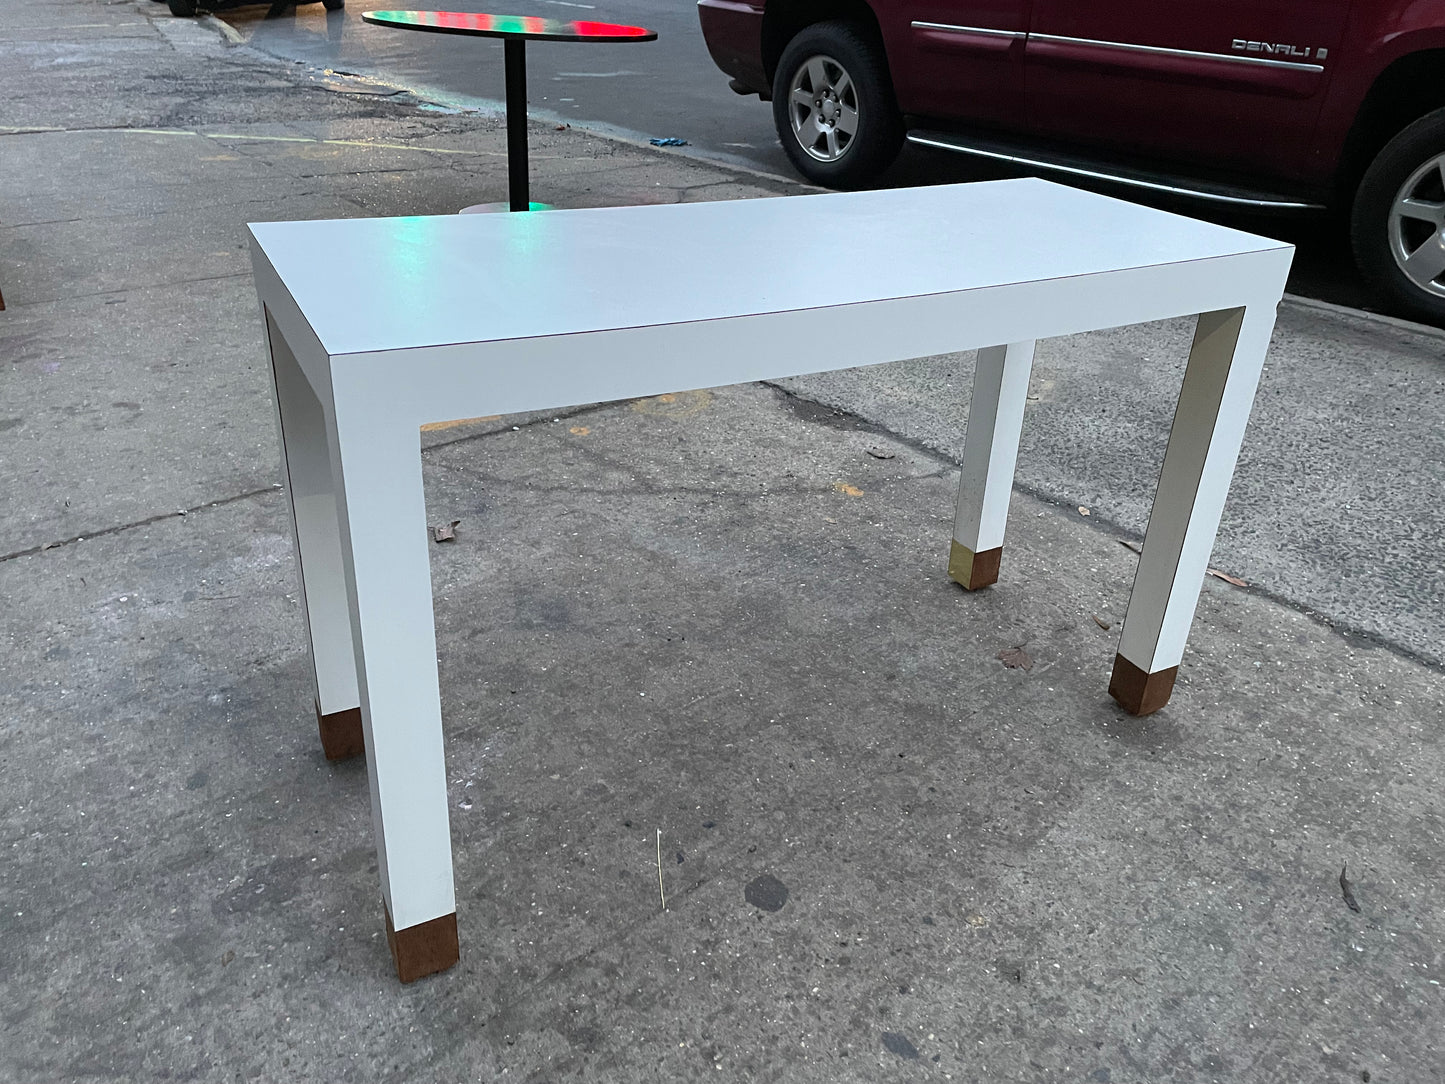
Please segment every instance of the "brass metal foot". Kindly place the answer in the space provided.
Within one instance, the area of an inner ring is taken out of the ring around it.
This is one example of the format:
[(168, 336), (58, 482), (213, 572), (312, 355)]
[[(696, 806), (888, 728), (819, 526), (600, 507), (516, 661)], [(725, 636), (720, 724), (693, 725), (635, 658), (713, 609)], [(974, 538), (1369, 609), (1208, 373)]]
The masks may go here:
[(1148, 715), (1166, 705), (1171, 697), (1178, 671), (1177, 666), (1150, 674), (1145, 672), (1121, 655), (1117, 654), (1109, 688), (1110, 695), (1128, 712), (1137, 716)]
[(361, 711), (359, 707), (323, 715), (318, 706), (317, 711), (318, 726), (323, 750), (327, 759), (333, 761), (347, 759), (364, 754), (364, 738)]
[(455, 912), (398, 931), (394, 929), (389, 910), (384, 905), (387, 938), (399, 979), (403, 983), (410, 983), (428, 975), (447, 970), (459, 961), (459, 942)]
[(951, 545), (948, 573), (951, 579), (971, 592), (995, 583), (998, 579), (1001, 561), (1002, 546), (977, 553), (954, 540)]

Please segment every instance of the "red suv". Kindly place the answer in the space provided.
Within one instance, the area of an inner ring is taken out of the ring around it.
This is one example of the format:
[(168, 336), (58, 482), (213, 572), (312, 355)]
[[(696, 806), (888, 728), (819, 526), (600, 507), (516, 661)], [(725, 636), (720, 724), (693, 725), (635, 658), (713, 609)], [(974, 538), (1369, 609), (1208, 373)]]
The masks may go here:
[(1118, 0), (698, 0), (701, 23), (710, 52), (737, 92), (769, 99), (783, 148), (800, 172), (815, 183), (842, 188), (865, 185), (889, 166), (905, 141), (1077, 176), (1253, 208), (1337, 208), (1348, 212), (1354, 253), (1363, 273), (1398, 309), (1433, 322), (1445, 321), (1445, 0), (1175, 0), (1169, 3), (1131, 3)]

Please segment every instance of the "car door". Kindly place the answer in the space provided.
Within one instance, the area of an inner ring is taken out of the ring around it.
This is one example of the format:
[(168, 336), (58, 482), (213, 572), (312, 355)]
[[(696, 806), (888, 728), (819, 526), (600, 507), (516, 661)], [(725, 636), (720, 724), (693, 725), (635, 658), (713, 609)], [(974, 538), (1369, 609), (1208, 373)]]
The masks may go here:
[(903, 112), (926, 117), (992, 125), (1019, 126), (1024, 112), (1023, 87), (1024, 44), (1033, 0), (878, 0), (877, 4), (888, 42), (896, 95)]
[(1147, 3), (1112, 0), (1035, 0), (1026, 53), (1028, 117), (1031, 131), (1067, 141), (1283, 179), (1302, 177), (1313, 130), (1352, 0), (1153, 0)]

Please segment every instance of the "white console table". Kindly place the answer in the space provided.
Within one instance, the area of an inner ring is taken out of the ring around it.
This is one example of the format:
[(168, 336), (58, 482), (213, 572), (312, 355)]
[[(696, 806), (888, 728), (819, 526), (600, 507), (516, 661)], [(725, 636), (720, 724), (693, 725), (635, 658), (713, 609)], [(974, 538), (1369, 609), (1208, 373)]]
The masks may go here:
[(458, 946), (419, 431), (424, 423), (644, 396), (980, 348), (948, 573), (970, 591), (996, 581), (1035, 339), (1191, 314), (1199, 319), (1109, 688), (1126, 711), (1147, 714), (1166, 703), (1180, 662), (1292, 256), (1288, 245), (1035, 179), (969, 185), (698, 204), (486, 215), (252, 224), (255, 279), (266, 322), (316, 685), (317, 714), (328, 757), (366, 753), (388, 935), (399, 976), (405, 982), (452, 965)]

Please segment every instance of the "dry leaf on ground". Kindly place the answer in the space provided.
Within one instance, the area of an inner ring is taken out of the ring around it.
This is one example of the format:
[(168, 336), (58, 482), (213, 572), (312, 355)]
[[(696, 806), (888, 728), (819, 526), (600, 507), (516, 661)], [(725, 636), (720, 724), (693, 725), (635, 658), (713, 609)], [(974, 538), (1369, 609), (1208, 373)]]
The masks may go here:
[(435, 541), (439, 543), (456, 540), (455, 529), (461, 521), (456, 519), (450, 523), (432, 527), (431, 530)]
[(1006, 668), (1028, 670), (1032, 669), (1033, 659), (1021, 646), (1008, 648), (999, 652), (996, 657)]
[(1342, 867), (1339, 882), (1342, 891), (1343, 899), (1348, 908), (1357, 913), (1361, 910), (1353, 892), (1353, 883), (1347, 877), (1347, 865)]
[(1249, 587), (1248, 583), (1244, 580), (1214, 568), (1207, 568), (1207, 574), (1239, 587)]

